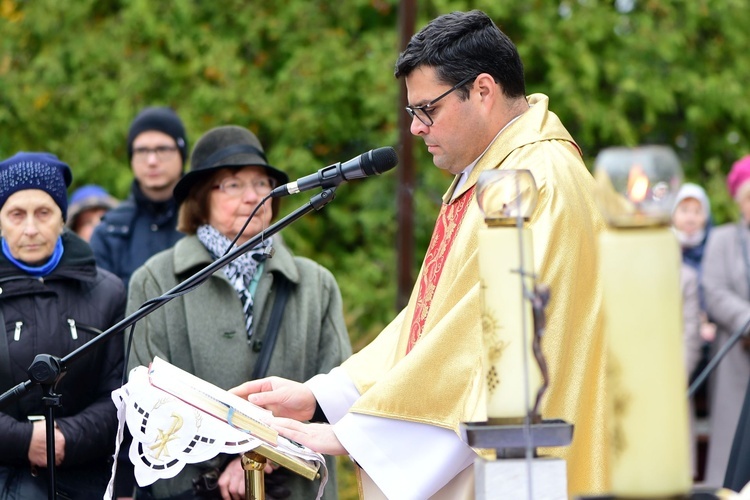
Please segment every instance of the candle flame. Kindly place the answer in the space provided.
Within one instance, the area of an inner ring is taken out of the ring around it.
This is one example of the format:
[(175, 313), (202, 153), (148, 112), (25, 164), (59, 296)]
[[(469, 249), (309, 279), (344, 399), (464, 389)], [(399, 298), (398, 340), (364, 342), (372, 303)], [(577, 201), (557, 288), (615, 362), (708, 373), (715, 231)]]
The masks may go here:
[(649, 185), (649, 180), (642, 167), (638, 164), (634, 165), (629, 174), (627, 190), (629, 199), (636, 203), (643, 201), (646, 197)]

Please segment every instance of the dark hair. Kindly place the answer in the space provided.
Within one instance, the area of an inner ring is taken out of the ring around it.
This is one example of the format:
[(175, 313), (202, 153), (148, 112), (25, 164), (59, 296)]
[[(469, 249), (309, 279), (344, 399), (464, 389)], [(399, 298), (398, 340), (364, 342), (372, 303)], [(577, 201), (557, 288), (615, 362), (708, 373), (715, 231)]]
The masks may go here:
[[(475, 10), (468, 12), (455, 12), (438, 17), (413, 36), (404, 51), (400, 54), (396, 63), (395, 74), (396, 78), (405, 77), (421, 66), (428, 66), (434, 68), (439, 79), (445, 84), (454, 85), (467, 78), (483, 73), (489, 73), (502, 88), (505, 95), (510, 98), (525, 97), (525, 86), (522, 61), (514, 44), (483, 11)], [(464, 88), (456, 90), (463, 100), (469, 96)]]
[[(177, 226), (177, 230), (185, 234), (191, 235), (196, 234), (198, 227), (204, 224), (208, 224), (208, 218), (210, 211), (210, 206), (209, 198), (217, 179), (222, 176), (226, 172), (232, 172), (245, 167), (234, 168), (232, 167), (226, 167), (215, 171), (204, 180), (193, 185), (188, 194), (179, 206)], [(272, 221), (279, 212), (280, 202), (279, 198), (274, 198), (271, 203), (272, 217)]]

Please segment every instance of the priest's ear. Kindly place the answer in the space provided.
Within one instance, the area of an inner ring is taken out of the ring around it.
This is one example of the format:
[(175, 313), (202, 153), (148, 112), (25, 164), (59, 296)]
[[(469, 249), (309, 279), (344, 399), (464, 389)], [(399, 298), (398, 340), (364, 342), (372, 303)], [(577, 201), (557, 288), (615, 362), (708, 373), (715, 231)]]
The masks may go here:
[(488, 97), (495, 97), (498, 93), (502, 95), (502, 88), (499, 83), (497, 83), (491, 75), (487, 73), (480, 73), (474, 81), (473, 90), (479, 94), (480, 98), (484, 99)]

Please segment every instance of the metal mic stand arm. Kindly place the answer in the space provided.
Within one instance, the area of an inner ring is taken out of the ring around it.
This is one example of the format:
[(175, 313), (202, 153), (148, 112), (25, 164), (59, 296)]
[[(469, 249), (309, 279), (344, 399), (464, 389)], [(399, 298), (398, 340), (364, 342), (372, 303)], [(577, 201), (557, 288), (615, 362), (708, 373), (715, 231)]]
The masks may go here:
[(157, 300), (152, 299), (130, 315), (62, 358), (44, 354), (37, 355), (28, 371), (30, 379), (15, 386), (0, 395), (0, 408), (28, 392), (33, 385), (42, 385), (44, 392), (44, 400), (47, 407), (46, 424), (47, 434), (46, 438), (48, 465), (49, 489), (49, 500), (54, 500), (56, 495), (55, 487), (54, 406), (60, 406), (60, 395), (54, 394), (54, 387), (64, 375), (69, 364), (85, 354), (94, 347), (108, 340), (111, 336), (124, 330), (174, 298), (198, 286), (225, 265), (249, 251), (262, 241), (273, 235), (313, 210), (319, 210), (334, 199), (336, 186), (324, 190), (311, 198), (309, 202), (275, 223), (231, 252), (221, 257), (162, 295)]
[(729, 339), (709, 362), (700, 374), (698, 375), (690, 386), (688, 392), (688, 398), (691, 398), (697, 390), (705, 381), (710, 374), (733, 346), (743, 337), (748, 335), (748, 330), (750, 330), (750, 319), (749, 319), (735, 331)]

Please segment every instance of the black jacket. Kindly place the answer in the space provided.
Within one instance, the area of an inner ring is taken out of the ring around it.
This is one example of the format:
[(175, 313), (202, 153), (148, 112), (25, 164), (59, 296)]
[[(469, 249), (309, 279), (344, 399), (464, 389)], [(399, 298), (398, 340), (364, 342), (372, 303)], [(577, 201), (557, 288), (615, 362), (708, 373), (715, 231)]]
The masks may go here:
[(95, 229), (90, 242), (98, 266), (113, 273), (122, 279), (126, 288), (133, 272), (149, 258), (157, 253), (170, 248), (184, 235), (176, 230), (178, 213), (175, 199), (162, 202), (156, 202), (149, 199), (143, 194), (136, 181), (133, 181), (129, 198), (105, 214), (101, 222)]
[(726, 472), (724, 483), (724, 487), (737, 492), (741, 491), (750, 481), (750, 386), (748, 386), (743, 406), (735, 434)]
[[(51, 274), (43, 278), (36, 278), (27, 274), (8, 261), (0, 251), (0, 389), (4, 391), (29, 379), (27, 372), (36, 354), (48, 354), (62, 358), (123, 318), (127, 296), (122, 282), (115, 276), (96, 267), (90, 246), (68, 230), (63, 235), (64, 252), (61, 261)], [(62, 396), (62, 408), (56, 409), (55, 420), (65, 438), (65, 457), (60, 469), (105, 461), (112, 455), (117, 424), (116, 411), (111, 399), (111, 391), (120, 386), (123, 366), (123, 343), (121, 334), (113, 336), (70, 364), (55, 391)], [(28, 450), (33, 426), (28, 420), (29, 415), (45, 415), (41, 387), (35, 386), (23, 396), (9, 402), (0, 411), (0, 466), (28, 466)]]

